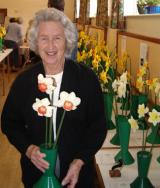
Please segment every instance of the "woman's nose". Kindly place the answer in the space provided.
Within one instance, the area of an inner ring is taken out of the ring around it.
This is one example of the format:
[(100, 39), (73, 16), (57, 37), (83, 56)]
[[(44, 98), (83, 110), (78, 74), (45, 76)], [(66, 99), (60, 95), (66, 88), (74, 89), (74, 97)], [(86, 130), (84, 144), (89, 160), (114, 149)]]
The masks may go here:
[(54, 40), (49, 40), (48, 45), (49, 49), (53, 49), (55, 47), (55, 43)]

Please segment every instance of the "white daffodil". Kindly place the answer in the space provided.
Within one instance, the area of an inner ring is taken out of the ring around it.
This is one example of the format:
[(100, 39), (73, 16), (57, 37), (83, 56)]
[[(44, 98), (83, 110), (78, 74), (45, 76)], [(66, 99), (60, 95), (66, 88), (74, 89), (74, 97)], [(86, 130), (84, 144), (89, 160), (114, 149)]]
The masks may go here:
[(118, 80), (115, 79), (112, 84), (112, 89), (113, 87), (114, 92), (117, 92), (118, 84)]
[(155, 91), (156, 95), (159, 93), (160, 89), (160, 83), (158, 82), (155, 87)]
[(120, 77), (120, 82), (125, 82), (123, 83), (127, 84), (127, 71), (123, 73)]
[(147, 112), (148, 114), (149, 109), (147, 106), (146, 108), (144, 104), (142, 104), (138, 106), (138, 110), (139, 118), (144, 117)]
[(57, 87), (54, 86), (54, 79), (50, 77), (45, 77), (41, 74), (39, 74), (38, 77), (38, 87), (41, 92), (46, 92), (48, 94), (52, 94), (53, 90)]
[(137, 121), (131, 116), (132, 117), (128, 120), (129, 124), (130, 122), (131, 128), (134, 132), (138, 129), (139, 129), (139, 127)]
[(79, 104), (80, 104), (81, 100), (78, 96), (77, 98), (74, 92), (68, 93), (64, 91), (63, 90), (60, 94), (60, 98), (55, 106), (59, 107), (63, 107), (64, 109), (64, 110), (68, 111), (75, 110)]
[(118, 97), (121, 97), (119, 98), (124, 97), (125, 99), (126, 93), (126, 83), (120, 82), (118, 88), (118, 92), (117, 90)]
[(149, 112), (149, 117), (148, 122), (153, 123), (154, 127), (155, 126), (160, 122), (160, 112), (159, 112), (154, 109), (153, 108), (152, 112)]
[(50, 103), (48, 99), (49, 98), (45, 98), (41, 100), (37, 98), (36, 97), (36, 101), (32, 106), (32, 107), (36, 112), (37, 110), (38, 115), (41, 116), (50, 117), (52, 116), (52, 112), (53, 108), (54, 107), (50, 106), (49, 107)]

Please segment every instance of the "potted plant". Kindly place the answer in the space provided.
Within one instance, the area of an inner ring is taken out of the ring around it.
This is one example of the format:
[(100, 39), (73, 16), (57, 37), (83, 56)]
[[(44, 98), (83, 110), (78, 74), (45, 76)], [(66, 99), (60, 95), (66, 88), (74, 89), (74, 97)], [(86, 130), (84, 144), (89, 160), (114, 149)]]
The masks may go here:
[(151, 14), (160, 13), (160, 0), (146, 0), (147, 7), (146, 7), (148, 15), (149, 14)]
[(146, 14), (147, 13), (147, 9), (146, 8), (147, 2), (146, 1), (148, 0), (137, 0), (137, 7), (139, 14)]

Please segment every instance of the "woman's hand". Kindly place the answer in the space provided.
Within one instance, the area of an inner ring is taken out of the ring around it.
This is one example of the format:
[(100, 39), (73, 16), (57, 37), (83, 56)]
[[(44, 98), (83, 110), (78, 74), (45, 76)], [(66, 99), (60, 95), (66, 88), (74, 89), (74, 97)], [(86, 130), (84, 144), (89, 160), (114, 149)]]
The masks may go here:
[(84, 164), (84, 162), (82, 160), (78, 159), (74, 159), (70, 165), (69, 169), (66, 176), (65, 177), (62, 182), (62, 186), (68, 185), (67, 186), (67, 188), (75, 188), (75, 184), (76, 185), (78, 181), (79, 175), (81, 169)]
[(45, 154), (40, 152), (40, 148), (38, 146), (34, 145), (31, 145), (27, 148), (26, 155), (31, 161), (40, 171), (45, 172), (45, 170), (49, 168), (49, 163), (45, 160), (44, 159), (45, 155), (46, 156)]

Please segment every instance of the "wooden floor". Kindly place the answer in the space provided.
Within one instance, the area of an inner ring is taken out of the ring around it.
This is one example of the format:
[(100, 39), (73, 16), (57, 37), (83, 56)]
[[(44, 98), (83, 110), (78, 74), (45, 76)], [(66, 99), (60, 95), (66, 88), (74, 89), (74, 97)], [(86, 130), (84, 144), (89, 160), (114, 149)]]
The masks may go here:
[[(23, 188), (23, 186), (21, 182), (21, 171), (19, 161), (20, 156), (16, 149), (10, 144), (9, 143), (6, 137), (2, 133), (0, 128), (0, 188)], [(6, 73), (5, 80), (5, 96), (2, 96), (2, 75), (0, 75), (0, 114), (7, 95), (9, 89), (12, 82), (15, 78), (17, 74), (18, 73), (9, 73), (9, 80)]]

